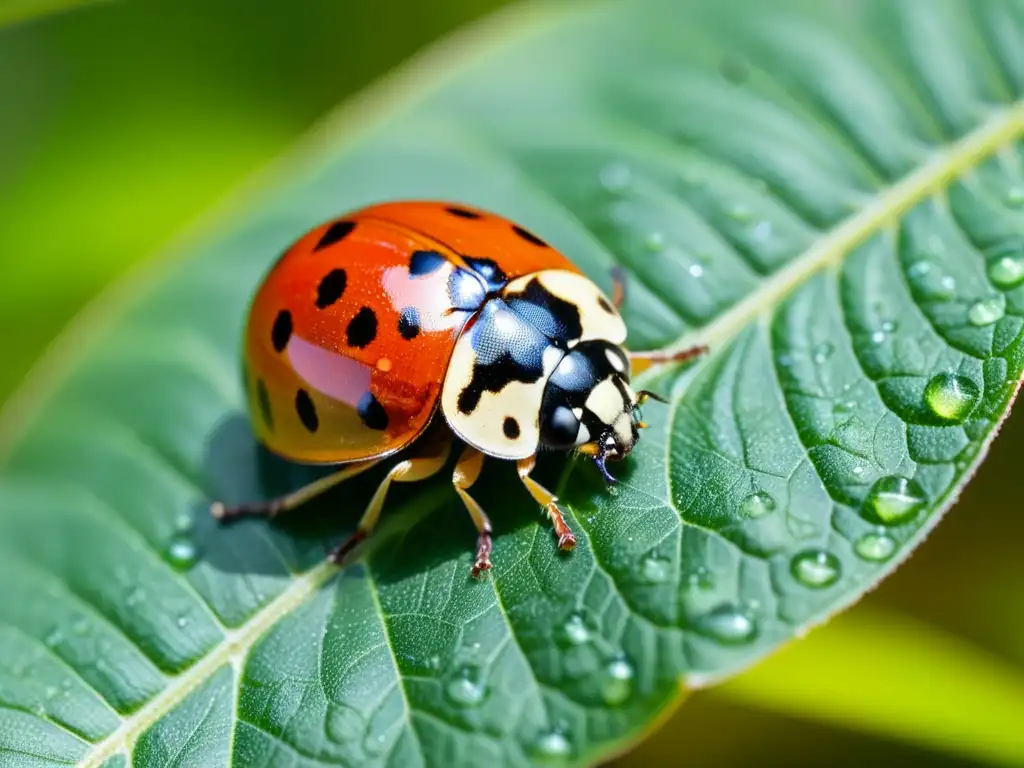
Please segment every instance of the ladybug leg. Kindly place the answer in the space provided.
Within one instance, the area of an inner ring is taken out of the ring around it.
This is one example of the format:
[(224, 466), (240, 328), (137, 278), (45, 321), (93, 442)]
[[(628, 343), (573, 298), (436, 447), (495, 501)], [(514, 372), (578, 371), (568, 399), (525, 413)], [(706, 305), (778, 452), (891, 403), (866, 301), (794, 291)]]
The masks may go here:
[(478, 478), (483, 466), (484, 455), (471, 446), (467, 446), (462, 453), (456, 465), (453, 475), (453, 484), (471, 517), (479, 533), (475, 561), (471, 571), (474, 578), (491, 568), (490, 556), (492, 551), (492, 530), (489, 518), (477, 502), (469, 495), (468, 491)]
[(612, 292), (611, 299), (613, 306), (617, 309), (621, 308), (625, 300), (626, 285), (625, 272), (621, 266), (616, 266), (611, 269), (612, 285)]
[(535, 467), (536, 456), (531, 457), (517, 461), (517, 468), (520, 479), (533, 497), (545, 510), (554, 527), (554, 531), (558, 538), (558, 545), (560, 549), (569, 550), (576, 546), (576, 538), (567, 524), (561, 511), (557, 504), (557, 497), (534, 480), (529, 476)]
[(348, 465), (339, 471), (323, 477), (289, 494), (272, 499), (229, 507), (220, 502), (214, 502), (211, 506), (211, 514), (219, 520), (229, 520), (241, 517), (256, 516), (272, 518), (283, 512), (296, 508), (302, 505), (340, 483), (365, 471), (377, 464), (377, 459)]
[(415, 456), (404, 460), (395, 465), (382, 480), (362, 515), (354, 533), (328, 555), (328, 559), (335, 563), (342, 563), (354, 548), (368, 537), (378, 522), (388, 490), (393, 482), (417, 482), (428, 478), (442, 469), (448, 458), (451, 446), (450, 441), (445, 441), (442, 445), (434, 447), (436, 452), (427, 453), (421, 456)]
[(676, 362), (684, 362), (707, 352), (707, 346), (699, 345), (686, 349), (673, 351), (661, 350), (656, 350), (641, 352), (629, 352), (628, 354), (631, 364), (631, 375), (635, 376), (653, 365)]

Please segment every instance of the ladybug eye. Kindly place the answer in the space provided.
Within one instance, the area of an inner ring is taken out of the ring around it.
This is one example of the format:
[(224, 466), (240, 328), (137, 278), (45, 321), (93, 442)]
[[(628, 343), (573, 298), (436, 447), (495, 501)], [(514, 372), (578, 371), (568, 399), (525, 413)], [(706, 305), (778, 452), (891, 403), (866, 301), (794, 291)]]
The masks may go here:
[(569, 407), (561, 405), (553, 409), (548, 416), (544, 419), (541, 427), (543, 440), (547, 446), (554, 448), (568, 448), (575, 445), (580, 431), (580, 422)]

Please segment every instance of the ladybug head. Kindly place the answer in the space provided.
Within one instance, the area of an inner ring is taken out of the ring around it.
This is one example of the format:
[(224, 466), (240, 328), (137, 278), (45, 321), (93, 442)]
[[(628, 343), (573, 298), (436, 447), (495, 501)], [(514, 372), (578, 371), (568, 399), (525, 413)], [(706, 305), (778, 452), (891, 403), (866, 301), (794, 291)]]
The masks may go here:
[(607, 460), (622, 460), (631, 452), (639, 437), (639, 430), (645, 427), (639, 407), (647, 398), (656, 396), (646, 391), (634, 393), (629, 384), (629, 361), (623, 350), (615, 344), (600, 340), (583, 341), (563, 357), (548, 380), (544, 392), (540, 417), (540, 438), (543, 445), (556, 450), (576, 450), (591, 456), (608, 482), (616, 482), (605, 466)]

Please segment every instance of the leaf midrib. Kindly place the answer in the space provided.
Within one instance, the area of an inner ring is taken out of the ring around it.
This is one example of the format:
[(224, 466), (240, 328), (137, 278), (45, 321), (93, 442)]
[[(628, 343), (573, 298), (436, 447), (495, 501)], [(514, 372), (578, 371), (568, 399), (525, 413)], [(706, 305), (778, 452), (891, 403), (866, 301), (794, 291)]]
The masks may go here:
[[(1024, 134), (1024, 102), (1017, 102), (994, 112), (978, 128), (932, 154), (926, 162), (894, 184), (884, 189), (856, 214), (844, 220), (788, 265), (765, 282), (762, 287), (704, 328), (681, 336), (671, 347), (680, 349), (696, 344), (705, 344), (714, 349), (724, 345), (753, 320), (772, 308), (821, 269), (837, 264), (857, 246), (910, 209)], [(157, 722), (228, 662), (239, 669), (246, 655), (267, 630), (306, 601), (337, 571), (334, 565), (324, 562), (299, 576), (277, 597), (238, 628), (229, 632), (215, 648), (137, 712), (108, 737), (94, 746), (79, 765), (89, 767), (98, 766), (115, 754), (127, 752), (144, 730)]]

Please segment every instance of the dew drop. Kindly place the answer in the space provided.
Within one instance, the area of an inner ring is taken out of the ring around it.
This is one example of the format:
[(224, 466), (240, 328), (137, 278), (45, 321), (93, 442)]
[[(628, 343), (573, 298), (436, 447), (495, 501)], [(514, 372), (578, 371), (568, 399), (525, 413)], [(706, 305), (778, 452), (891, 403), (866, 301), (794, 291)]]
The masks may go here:
[(771, 222), (765, 220), (757, 223), (754, 227), (752, 233), (754, 239), (762, 242), (767, 240), (771, 237), (773, 229)]
[(634, 688), (635, 671), (631, 664), (625, 658), (618, 658), (611, 661), (605, 668), (602, 673), (600, 689), (602, 699), (608, 706), (618, 706), (625, 702), (632, 695)]
[(924, 260), (913, 262), (908, 269), (908, 275), (913, 278), (919, 278), (929, 274), (933, 266), (931, 262)]
[(1002, 289), (1011, 289), (1024, 282), (1024, 258), (1020, 255), (1012, 255), (1004, 253), (993, 258), (988, 264), (987, 273), (989, 278), (993, 284)]
[(656, 231), (649, 233), (645, 240), (645, 245), (648, 250), (652, 252), (660, 252), (664, 247), (665, 241), (664, 236), (661, 232)]
[(1020, 185), (1009, 188), (1004, 197), (1005, 204), (1012, 207), (1020, 207), (1024, 206), (1024, 186), (1018, 186)]
[(776, 501), (771, 495), (764, 491), (757, 491), (744, 498), (740, 504), (739, 510), (742, 515), (748, 518), (755, 519), (763, 517), (769, 514), (776, 509)]
[(582, 645), (590, 640), (591, 634), (582, 616), (577, 613), (573, 613), (562, 627), (561, 638), (565, 644), (572, 646)]
[(895, 321), (891, 320), (884, 320), (881, 325), (881, 330), (886, 333), (893, 333), (897, 329), (898, 325)]
[(813, 355), (814, 362), (818, 364), (823, 364), (833, 353), (835, 348), (833, 344), (827, 341), (821, 343), (815, 347)]
[(179, 628), (183, 628), (187, 626), (189, 620), (184, 616), (180, 616), (176, 621), (176, 626)]
[(878, 345), (882, 344), (886, 340), (886, 335), (883, 331), (879, 330), (872, 333), (870, 339), (873, 344)]
[(1005, 311), (1005, 297), (1001, 294), (978, 301), (971, 306), (968, 311), (968, 320), (972, 325), (980, 327), (986, 326), (996, 322), (1004, 317)]
[(165, 550), (165, 559), (174, 569), (180, 572), (187, 571), (195, 565), (200, 555), (199, 549), (192, 539), (184, 535), (178, 535), (173, 538)]
[(688, 270), (692, 277), (698, 278), (702, 277), (704, 273), (704, 269), (702, 265), (698, 263), (694, 263), (689, 266)]
[(947, 372), (935, 376), (927, 384), (924, 391), (924, 400), (929, 409), (939, 418), (949, 423), (962, 423), (978, 403), (981, 394), (978, 385), (972, 380), (964, 376)]
[(867, 516), (888, 525), (896, 525), (906, 521), (917, 513), (926, 503), (925, 495), (917, 483), (906, 478), (895, 476), (887, 476), (878, 480), (870, 489), (864, 503), (863, 510)]
[(556, 729), (540, 735), (534, 743), (532, 751), (536, 757), (545, 762), (560, 762), (570, 757), (572, 753), (572, 746), (570, 740), (563, 731)]
[(192, 517), (186, 513), (181, 513), (175, 517), (174, 524), (176, 530), (182, 533), (190, 531), (192, 529), (193, 523)]
[(841, 573), (841, 565), (839, 559), (833, 554), (827, 551), (814, 549), (801, 552), (792, 559), (790, 569), (792, 574), (798, 581), (806, 586), (814, 588), (824, 588), (832, 585), (838, 580)]
[(714, 586), (714, 581), (708, 569), (703, 566), (699, 566), (687, 576), (687, 582), (690, 588), (698, 588), (704, 590), (711, 590)]
[(856, 554), (864, 560), (879, 562), (887, 560), (895, 553), (897, 544), (894, 539), (884, 533), (869, 533), (859, 538), (854, 547)]
[(600, 172), (599, 177), (600, 182), (604, 188), (610, 192), (619, 192), (627, 188), (631, 182), (632, 174), (628, 165), (620, 162), (616, 162), (604, 167)]
[(474, 707), (483, 702), (486, 696), (486, 688), (482, 679), (482, 674), (479, 668), (467, 665), (458, 669), (446, 685), (445, 691), (448, 699), (458, 707)]
[(734, 220), (740, 222), (746, 222), (751, 220), (753, 216), (753, 212), (747, 207), (741, 204), (736, 204), (728, 208), (727, 215)]
[(356, 740), (362, 733), (364, 729), (363, 718), (352, 708), (344, 705), (330, 704), (328, 709), (326, 723), (326, 731), (328, 738), (337, 743), (343, 745), (349, 744)]
[(43, 642), (50, 648), (54, 648), (60, 645), (64, 640), (64, 635), (60, 628), (55, 628), (48, 633)]
[(670, 577), (671, 571), (670, 562), (665, 559), (651, 556), (643, 559), (641, 566), (641, 573), (644, 580), (649, 583), (656, 584), (664, 582)]
[(731, 645), (738, 645), (748, 643), (755, 637), (757, 630), (756, 622), (748, 615), (733, 605), (727, 604), (721, 604), (699, 618), (696, 624), (696, 630), (701, 634), (711, 638), (721, 643)]
[(941, 298), (949, 298), (954, 294), (956, 286), (955, 278), (947, 275), (941, 278), (939, 285), (940, 289), (937, 296)]
[(139, 588), (133, 588), (126, 598), (126, 605), (129, 607), (135, 607), (143, 601), (145, 597), (145, 592)]
[(54, 698), (60, 690), (55, 686), (47, 686), (44, 690), (44, 699), (50, 700)]
[(85, 635), (89, 629), (89, 623), (84, 619), (77, 619), (72, 626), (72, 632), (78, 636)]

